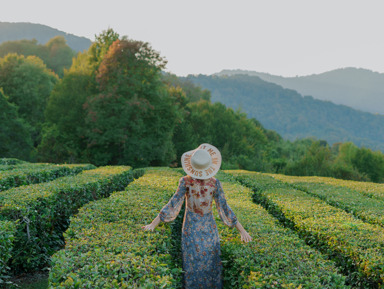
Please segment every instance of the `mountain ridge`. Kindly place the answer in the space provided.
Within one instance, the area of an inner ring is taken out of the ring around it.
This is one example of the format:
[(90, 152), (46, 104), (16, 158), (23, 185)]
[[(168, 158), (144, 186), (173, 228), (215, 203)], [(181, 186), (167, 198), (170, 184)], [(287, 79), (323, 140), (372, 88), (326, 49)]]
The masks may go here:
[(311, 96), (303, 96), (294, 90), (285, 88), (274, 83), (264, 81), (259, 77), (239, 74), (230, 76), (208, 75), (188, 76), (187, 79), (200, 86), (211, 91), (213, 102), (220, 102), (234, 109), (242, 109), (248, 117), (255, 118), (259, 121), (268, 129), (274, 130), (286, 138), (293, 140), (306, 137), (314, 137), (325, 140), (331, 144), (350, 141), (359, 146), (364, 146), (376, 150), (384, 151), (384, 115), (377, 115), (367, 112), (360, 111), (347, 106), (316, 99)]
[(342, 104), (360, 110), (376, 114), (380, 114), (384, 115), (384, 73), (375, 72), (368, 69), (360, 68), (349, 67), (345, 68), (340, 68), (318, 74), (313, 74), (304, 76), (288, 77), (279, 76), (267, 73), (245, 70), (224, 70), (214, 75), (228, 75), (245, 74), (259, 77), (263, 80), (277, 84), (285, 88), (294, 90), (303, 95), (310, 95), (317, 99), (331, 101), (337, 104)]

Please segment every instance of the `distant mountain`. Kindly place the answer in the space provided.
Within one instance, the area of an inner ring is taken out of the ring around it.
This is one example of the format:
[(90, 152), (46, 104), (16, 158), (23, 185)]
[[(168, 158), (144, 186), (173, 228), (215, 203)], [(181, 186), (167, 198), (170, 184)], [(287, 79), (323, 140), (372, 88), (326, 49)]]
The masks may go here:
[(44, 44), (54, 37), (60, 35), (64, 36), (66, 40), (69, 47), (76, 51), (82, 51), (88, 49), (92, 43), (88, 38), (76, 36), (50, 27), (45, 25), (28, 23), (18, 23), (0, 22), (0, 43), (8, 41), (12, 41), (26, 39), (30, 40), (35, 38), (40, 44)]
[(234, 109), (240, 108), (250, 117), (256, 118), (268, 129), (275, 130), (284, 137), (293, 140), (300, 138), (313, 136), (319, 139), (326, 140), (329, 144), (351, 141), (360, 146), (368, 147), (374, 150), (380, 150), (384, 152), (384, 116), (359, 111), (343, 105), (337, 105), (328, 101), (317, 100), (309, 96), (304, 97), (294, 90), (286, 89), (276, 84), (267, 82), (256, 76), (242, 75), (223, 76), (215, 75), (208, 76), (204, 75), (188, 76), (189, 80), (203, 88), (211, 91), (213, 102), (220, 102)]
[(315, 74), (307, 76), (289, 77), (285, 77), (252, 71), (240, 70), (223, 70), (217, 75), (226, 75), (245, 74), (257, 76), (266, 81), (278, 84), (285, 88), (293, 89), (304, 95), (310, 95), (317, 99), (332, 101), (337, 104), (341, 104), (349, 106), (356, 109), (373, 113), (378, 113), (384, 115), (384, 73), (378, 73), (367, 69), (349, 68), (343, 68), (319, 74)]

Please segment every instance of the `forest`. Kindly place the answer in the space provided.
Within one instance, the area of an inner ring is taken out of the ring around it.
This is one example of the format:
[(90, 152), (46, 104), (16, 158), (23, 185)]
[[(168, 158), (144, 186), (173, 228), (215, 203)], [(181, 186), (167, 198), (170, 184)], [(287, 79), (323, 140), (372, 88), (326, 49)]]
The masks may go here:
[[(100, 33), (88, 50), (81, 52), (72, 51), (62, 36), (57, 36), (43, 45), (33, 40), (10, 41), (0, 44), (0, 157), (17, 158), (32, 162), (71, 163), (91, 163), (97, 166), (108, 165), (129, 165), (135, 168), (154, 166), (165, 166), (178, 167), (181, 153), (196, 148), (200, 143), (207, 142), (213, 144), (223, 153), (222, 169), (239, 169), (302, 176), (324, 176), (363, 181), (384, 182), (384, 155), (381, 151), (368, 148), (363, 142), (355, 144), (349, 141), (329, 144), (325, 139), (313, 137), (291, 140), (266, 127), (263, 119), (249, 118), (245, 112), (239, 109), (235, 110), (219, 102), (213, 102), (211, 91), (201, 87), (189, 78), (184, 78), (164, 72), (167, 60), (147, 43), (121, 36), (111, 28)], [(370, 131), (365, 122), (359, 128), (356, 123), (350, 123), (353, 129)], [(242, 107), (248, 106), (255, 110), (263, 107), (245, 102)], [(296, 104), (280, 103), (282, 109)], [(307, 120), (296, 120), (304, 126)], [(233, 100), (237, 92), (233, 89)]]

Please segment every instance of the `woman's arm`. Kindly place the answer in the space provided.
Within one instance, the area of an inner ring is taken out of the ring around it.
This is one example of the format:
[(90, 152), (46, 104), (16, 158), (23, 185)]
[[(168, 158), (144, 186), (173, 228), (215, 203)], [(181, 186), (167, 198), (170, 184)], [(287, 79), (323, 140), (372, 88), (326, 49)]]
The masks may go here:
[(248, 234), (240, 223), (239, 221), (238, 221), (235, 226), (238, 230), (240, 233), (241, 237), (241, 241), (248, 242), (252, 240), (252, 237)]
[(144, 226), (140, 227), (146, 231), (149, 230), (153, 231), (158, 225), (161, 221), (159, 215), (152, 221), (152, 223), (151, 224)]
[(151, 224), (144, 226), (140, 227), (145, 230), (149, 230), (153, 231), (158, 225), (161, 221), (165, 222), (169, 222), (174, 220), (177, 216), (179, 213), (185, 198), (186, 189), (185, 184), (184, 178), (180, 178), (178, 187), (175, 193), (168, 203), (162, 208), (158, 216), (153, 220)]

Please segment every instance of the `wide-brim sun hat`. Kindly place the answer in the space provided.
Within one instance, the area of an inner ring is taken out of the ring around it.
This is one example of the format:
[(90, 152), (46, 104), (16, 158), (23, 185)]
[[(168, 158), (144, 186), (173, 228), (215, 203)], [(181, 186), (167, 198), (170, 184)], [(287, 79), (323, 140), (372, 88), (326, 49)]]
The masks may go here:
[(200, 180), (208, 179), (212, 177), (219, 171), (221, 164), (222, 159), (220, 151), (214, 146), (206, 143), (204, 143), (194, 150), (189, 151), (184, 153), (181, 158), (181, 161), (183, 169), (188, 175), (196, 179), (202, 179)]

